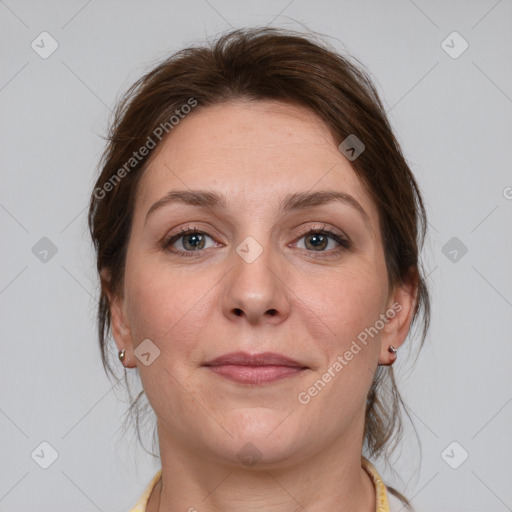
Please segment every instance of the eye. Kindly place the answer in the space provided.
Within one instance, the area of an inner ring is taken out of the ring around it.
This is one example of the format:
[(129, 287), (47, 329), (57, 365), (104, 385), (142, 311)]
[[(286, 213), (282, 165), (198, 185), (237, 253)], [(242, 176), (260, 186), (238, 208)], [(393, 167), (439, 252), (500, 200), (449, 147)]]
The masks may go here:
[[(178, 232), (165, 239), (162, 243), (162, 249), (166, 250), (179, 256), (184, 256), (189, 257), (200, 256), (203, 250), (207, 249), (206, 244), (206, 239), (210, 239), (214, 243), (211, 247), (218, 246), (210, 235), (195, 228), (191, 228), (187, 226)], [(337, 253), (350, 248), (351, 244), (349, 240), (341, 234), (328, 229), (325, 225), (321, 228), (307, 230), (298, 240), (304, 240), (304, 250), (311, 253)], [(173, 246), (179, 242), (181, 249)], [(329, 243), (331, 243), (331, 248), (329, 249)]]
[[(340, 234), (325, 228), (325, 226), (320, 229), (311, 229), (301, 236), (300, 240), (304, 239), (304, 248), (310, 252), (336, 252), (350, 248), (350, 243), (347, 238)], [(331, 242), (331, 250), (326, 250), (329, 246), (329, 242)], [(332, 247), (332, 243), (334, 243), (334, 247)]]
[[(205, 248), (206, 238), (213, 240), (209, 235), (194, 228), (194, 229), (183, 228), (176, 234), (163, 241), (163, 248), (178, 255), (189, 256), (194, 256), (199, 252)], [(171, 250), (171, 247), (180, 240), (180, 245), (184, 250), (177, 249)]]

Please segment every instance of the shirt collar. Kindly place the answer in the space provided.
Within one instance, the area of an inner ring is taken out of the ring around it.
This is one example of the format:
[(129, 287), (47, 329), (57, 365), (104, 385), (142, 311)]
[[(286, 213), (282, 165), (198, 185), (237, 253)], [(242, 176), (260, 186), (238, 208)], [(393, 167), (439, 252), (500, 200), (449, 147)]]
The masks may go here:
[(376, 507), (376, 512), (390, 512), (390, 508), (387, 493), (387, 489), (384, 483), (379, 474), (373, 465), (366, 459), (362, 456), (362, 465), (363, 469), (365, 469), (373, 483), (375, 489)]
[[(375, 488), (376, 508), (376, 512), (390, 512), (386, 486), (375, 468), (368, 460), (362, 457), (361, 461), (363, 469), (367, 472)], [(161, 476), (162, 470), (161, 468), (154, 476), (137, 503), (129, 512), (145, 512), (149, 497), (154, 487), (157, 483)]]

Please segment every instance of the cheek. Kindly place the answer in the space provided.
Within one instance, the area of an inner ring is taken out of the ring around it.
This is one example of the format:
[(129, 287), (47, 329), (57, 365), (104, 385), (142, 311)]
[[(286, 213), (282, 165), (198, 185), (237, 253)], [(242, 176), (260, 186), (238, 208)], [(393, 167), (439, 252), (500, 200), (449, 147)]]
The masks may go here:
[(127, 311), (134, 344), (134, 348), (147, 337), (157, 345), (169, 366), (178, 367), (178, 360), (182, 366), (189, 361), (194, 364), (194, 355), (190, 353), (194, 348), (194, 340), (207, 336), (208, 324), (206, 312), (213, 297), (212, 284), (203, 273), (200, 279), (180, 275), (167, 269), (161, 269), (149, 262), (145, 265), (135, 264), (127, 268), (125, 286), (126, 284)]
[(166, 294), (162, 293), (163, 289), (159, 287), (156, 281), (149, 276), (147, 271), (139, 271), (139, 269), (133, 269), (130, 272), (127, 268), (126, 284), (127, 312), (133, 339), (134, 347), (140, 343), (143, 339), (148, 338), (158, 344), (158, 342), (165, 328), (170, 329), (173, 323), (173, 319), (168, 304), (169, 298), (176, 292), (172, 288), (167, 290)]
[(338, 273), (333, 273), (326, 279), (321, 291), (311, 285), (311, 290), (315, 290), (313, 302), (317, 314), (333, 332), (337, 334), (337, 338), (343, 347), (367, 328), (375, 324), (380, 314), (384, 312), (386, 301), (386, 276), (379, 273), (375, 265), (367, 264), (351, 268), (347, 267)]
[(310, 286), (310, 290), (316, 290), (308, 304), (313, 311), (309, 318), (320, 318), (319, 328), (323, 328), (323, 335), (316, 349), (324, 353), (323, 365), (319, 367), (316, 374), (302, 391), (301, 398), (311, 400), (308, 410), (322, 418), (328, 410), (337, 425), (342, 424), (359, 411), (365, 399), (377, 366), (380, 347), (380, 334), (374, 330), (376, 323), (385, 311), (387, 287), (385, 274), (380, 274), (375, 263), (351, 268), (347, 267), (325, 280), (323, 294), (316, 287)]

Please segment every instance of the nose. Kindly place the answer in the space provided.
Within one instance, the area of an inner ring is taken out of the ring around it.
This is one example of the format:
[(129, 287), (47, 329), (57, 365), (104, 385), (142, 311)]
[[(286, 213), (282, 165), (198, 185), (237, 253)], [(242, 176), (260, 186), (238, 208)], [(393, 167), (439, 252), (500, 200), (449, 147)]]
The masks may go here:
[(238, 322), (246, 322), (252, 325), (263, 324), (269, 324), (276, 325), (282, 322), (289, 316), (290, 306), (290, 290), (286, 282), (286, 275), (285, 262), (267, 248), (260, 250), (249, 240), (248, 244), (241, 243), (237, 252), (233, 252), (233, 267), (226, 278), (223, 302), (223, 312), (230, 320)]

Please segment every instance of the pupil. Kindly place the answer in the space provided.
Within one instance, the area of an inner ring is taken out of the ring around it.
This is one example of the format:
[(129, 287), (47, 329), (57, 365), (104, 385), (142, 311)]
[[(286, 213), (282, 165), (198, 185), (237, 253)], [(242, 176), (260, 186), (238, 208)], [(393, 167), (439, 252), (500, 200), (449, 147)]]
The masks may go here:
[(319, 247), (323, 247), (325, 244), (324, 235), (314, 234), (316, 235), (312, 235), (309, 237), (310, 243), (312, 246), (317, 248)]
[[(200, 237), (202, 236), (199, 234), (194, 234), (196, 233), (192, 234), (189, 234), (187, 238), (188, 244), (193, 248), (198, 248), (201, 242)], [(194, 242), (193, 240), (190, 244), (190, 242), (191, 239), (196, 241)]]

